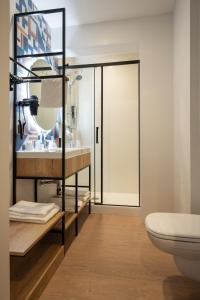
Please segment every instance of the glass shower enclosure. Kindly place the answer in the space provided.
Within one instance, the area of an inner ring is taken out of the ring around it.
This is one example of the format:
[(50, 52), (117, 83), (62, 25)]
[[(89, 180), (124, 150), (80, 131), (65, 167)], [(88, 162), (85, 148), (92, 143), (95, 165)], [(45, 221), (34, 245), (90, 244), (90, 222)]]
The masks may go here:
[[(71, 134), (71, 144), (73, 147), (77, 146), (90, 147), (92, 155), (92, 197), (95, 204), (99, 204), (119, 206), (140, 206), (140, 80), (140, 61), (127, 61), (125, 62), (119, 62), (100, 64), (67, 66), (67, 75), (69, 78), (67, 108), (67, 125), (68, 129)], [(79, 185), (82, 187), (87, 186), (88, 170), (83, 170), (80, 176)]]

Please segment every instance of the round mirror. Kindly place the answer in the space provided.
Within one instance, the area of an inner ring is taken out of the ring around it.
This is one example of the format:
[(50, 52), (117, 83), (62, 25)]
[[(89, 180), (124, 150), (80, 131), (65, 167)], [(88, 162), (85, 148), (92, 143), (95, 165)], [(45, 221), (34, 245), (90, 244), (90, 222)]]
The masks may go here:
[[(48, 108), (39, 106), (37, 116), (33, 117), (36, 123), (44, 130), (48, 131), (55, 127), (59, 112), (60, 108)], [(32, 66), (31, 70), (35, 73), (40, 76), (43, 76), (56, 75), (55, 71), (51, 69), (49, 70), (51, 67), (46, 61), (42, 59), (38, 59)], [(29, 87), (30, 97), (31, 95), (35, 95), (37, 96), (39, 101), (39, 105), (40, 105), (41, 99), (41, 88), (42, 82), (37, 82), (39, 83), (31, 83), (30, 82)], [(44, 70), (38, 70), (35, 68), (44, 68)], [(29, 77), (32, 77), (31, 73)]]

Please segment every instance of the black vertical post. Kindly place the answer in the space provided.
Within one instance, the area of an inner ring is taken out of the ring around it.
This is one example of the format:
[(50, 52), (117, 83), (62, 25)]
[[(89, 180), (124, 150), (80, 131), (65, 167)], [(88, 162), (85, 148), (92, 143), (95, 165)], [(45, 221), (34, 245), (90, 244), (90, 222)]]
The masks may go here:
[(141, 148), (140, 142), (141, 144), (140, 131), (140, 61), (138, 64), (138, 156), (140, 157), (138, 157), (139, 179), (139, 208), (141, 205), (141, 177), (140, 179), (141, 173), (141, 164), (140, 162), (141, 156), (140, 152)]
[[(91, 165), (89, 165), (89, 190), (91, 194)], [(90, 194), (89, 207), (89, 214), (91, 214), (91, 196)]]
[(103, 204), (103, 159), (104, 155), (103, 150), (103, 129), (104, 131), (103, 122), (103, 96), (104, 90), (103, 75), (104, 75), (103, 72), (104, 70), (102, 65), (101, 67), (101, 204)]
[[(78, 173), (75, 173), (75, 212), (77, 215), (78, 211)], [(78, 216), (76, 217), (75, 226), (75, 234), (78, 235)]]
[(37, 202), (38, 202), (38, 181), (35, 177), (34, 182), (34, 201)]
[(96, 200), (96, 68), (94, 68), (94, 159), (93, 163), (94, 173), (94, 203)]
[[(16, 126), (16, 112), (17, 94), (17, 86), (18, 85), (14, 84), (13, 99), (13, 178), (12, 182), (13, 186), (13, 204), (17, 203), (16, 202), (16, 170), (17, 166), (16, 151), (16, 131), (17, 133)], [(16, 15), (14, 15), (14, 44), (14, 58), (16, 61), (17, 57), (17, 21), (18, 19)], [(14, 64), (14, 75), (17, 75), (17, 64)]]
[(65, 62), (66, 58), (65, 51), (65, 44), (66, 46), (65, 39), (66, 39), (65, 34), (66, 34), (65, 29), (66, 18), (65, 13), (65, 9), (63, 9), (62, 12), (62, 49), (63, 53), (62, 58), (62, 110), (63, 108), (62, 113), (62, 211), (64, 211), (64, 215), (62, 219), (62, 244), (65, 245), (65, 198), (66, 200), (65, 193), (65, 146), (65, 99), (65, 79), (66, 81), (65, 74)]
[(91, 193), (91, 165), (89, 165), (88, 167), (89, 171), (88, 169), (89, 173), (89, 190)]

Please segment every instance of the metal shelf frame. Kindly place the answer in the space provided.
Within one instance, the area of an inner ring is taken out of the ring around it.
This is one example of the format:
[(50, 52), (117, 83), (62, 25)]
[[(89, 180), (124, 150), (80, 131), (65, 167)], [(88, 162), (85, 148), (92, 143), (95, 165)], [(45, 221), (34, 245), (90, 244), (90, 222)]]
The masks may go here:
[[(65, 90), (66, 78), (65, 73), (66, 49), (66, 15), (65, 8), (59, 8), (61, 9), (41, 10), (31, 12), (27, 12), (19, 13), (14, 15), (14, 58), (10, 60), (12, 60), (14, 64), (14, 75), (18, 75), (18, 66), (23, 68), (31, 73), (34, 77), (29, 78), (24, 77), (23, 79), (43, 79), (62, 78), (62, 178), (60, 178), (64, 187), (65, 185), (65, 137), (65, 120), (66, 94)], [(37, 53), (33, 53), (22, 55), (18, 55), (17, 50), (17, 23), (20, 18), (27, 16), (31, 16), (41, 14), (41, 15), (48, 14), (54, 14), (59, 12), (62, 16), (62, 51), (56, 52)], [(62, 70), (62, 74), (49, 76), (39, 76), (32, 71), (28, 69), (19, 62), (17, 61), (20, 59), (30, 57), (30, 58), (39, 57), (49, 57), (52, 56), (62, 56), (62, 64), (60, 69)], [(13, 204), (17, 203), (16, 202), (16, 192), (17, 168), (16, 136), (17, 129), (16, 126), (16, 106), (18, 98), (17, 88), (17, 84), (14, 84), (13, 99), (13, 181)], [(65, 245), (65, 213), (62, 218), (62, 245)], [(37, 183), (38, 178), (30, 178), (34, 180), (34, 191), (35, 201), (37, 201)], [(65, 211), (65, 189), (62, 189), (62, 211)], [(31, 179), (29, 178), (23, 178), (26, 179)]]

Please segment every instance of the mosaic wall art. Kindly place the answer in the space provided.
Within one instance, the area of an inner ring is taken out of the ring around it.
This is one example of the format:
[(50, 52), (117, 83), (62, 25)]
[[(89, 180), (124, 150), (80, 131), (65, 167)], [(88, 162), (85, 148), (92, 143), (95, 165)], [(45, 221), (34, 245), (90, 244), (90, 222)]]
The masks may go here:
[[(51, 31), (49, 26), (46, 21), (42, 15), (36, 15), (34, 16), (29, 16), (21, 17), (18, 19), (17, 42), (17, 55), (34, 54), (32, 53), (51, 52)], [(34, 11), (38, 10), (34, 4), (32, 0), (16, 0), (16, 6), (17, 12), (21, 12)]]

